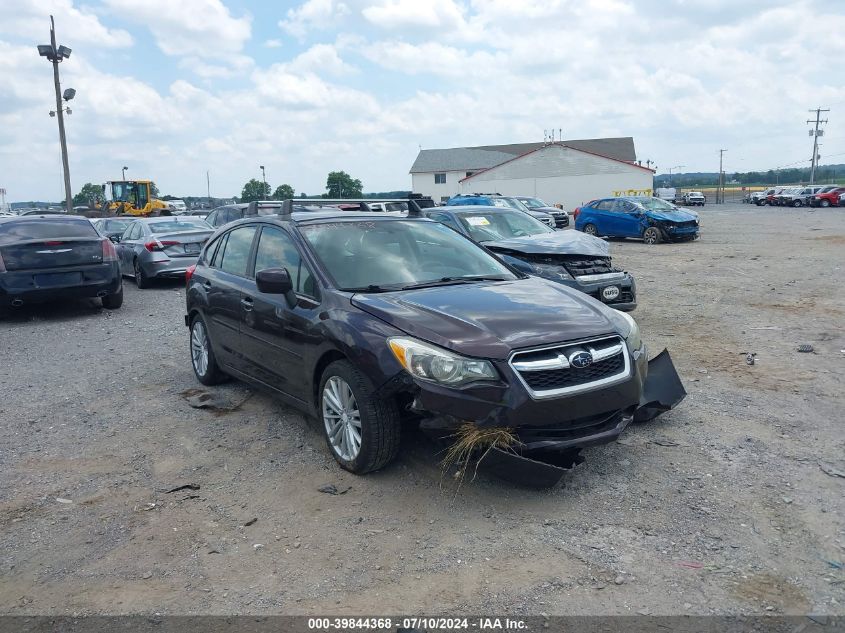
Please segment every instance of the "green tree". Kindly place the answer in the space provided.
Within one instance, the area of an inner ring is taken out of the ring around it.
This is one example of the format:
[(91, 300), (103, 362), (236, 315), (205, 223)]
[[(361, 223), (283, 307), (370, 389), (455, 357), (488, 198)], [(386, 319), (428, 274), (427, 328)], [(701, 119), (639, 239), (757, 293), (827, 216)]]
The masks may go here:
[(101, 186), (91, 183), (86, 183), (79, 192), (72, 198), (73, 206), (79, 206), (86, 205), (91, 206), (95, 203), (103, 199), (103, 191)]
[(295, 194), (293, 187), (287, 184), (282, 184), (277, 187), (273, 194), (273, 199), (278, 200), (284, 200), (293, 198)]
[(239, 200), (244, 203), (259, 200), (268, 200), (271, 196), (271, 192), (270, 185), (254, 179), (250, 179), (244, 186)]
[(326, 185), (327, 192), (323, 197), (332, 198), (362, 198), (362, 182), (358, 179), (353, 179), (350, 175), (343, 171), (333, 171), (328, 174)]
[(160, 192), (157, 186), (154, 182), (150, 182), (151, 197), (154, 198), (160, 198)]

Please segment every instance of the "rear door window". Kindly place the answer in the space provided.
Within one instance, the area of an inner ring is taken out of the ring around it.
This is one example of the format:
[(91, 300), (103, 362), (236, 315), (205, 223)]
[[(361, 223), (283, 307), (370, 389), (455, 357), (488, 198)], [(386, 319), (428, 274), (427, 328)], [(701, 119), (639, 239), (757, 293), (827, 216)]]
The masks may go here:
[(605, 211), (610, 211), (612, 207), (614, 200), (601, 200), (593, 205), (595, 209)]
[(247, 277), (247, 271), (253, 240), (256, 230), (256, 226), (248, 226), (235, 229), (228, 234), (228, 239), (222, 251), (222, 258), (220, 264), (220, 269), (226, 272), (243, 277)]

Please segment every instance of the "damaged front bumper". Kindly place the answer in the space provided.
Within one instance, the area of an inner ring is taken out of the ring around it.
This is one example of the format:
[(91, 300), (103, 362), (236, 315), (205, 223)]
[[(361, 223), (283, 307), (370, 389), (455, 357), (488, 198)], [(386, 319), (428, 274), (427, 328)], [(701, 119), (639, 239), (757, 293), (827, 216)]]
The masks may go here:
[[(580, 462), (579, 451), (585, 447), (608, 443), (617, 439), (631, 422), (646, 422), (673, 408), (683, 400), (686, 393), (667, 350), (664, 350), (643, 367), (637, 367), (631, 380), (616, 387), (544, 402), (532, 401), (510, 410), (505, 404), (491, 406), (487, 416), (481, 419), (467, 415), (441, 414), (422, 420), (421, 427), (424, 431), (441, 439), (448, 438), (461, 423), (470, 420), (482, 426), (504, 426), (513, 430), (520, 443), (510, 450), (490, 449), (478, 465), (480, 470), (520, 484), (541, 488), (555, 485), (565, 473)], [(440, 398), (422, 390), (415, 401), (415, 408), (426, 411), (425, 404), (434, 405)], [(566, 414), (575, 415), (563, 421), (558, 418)], [(592, 409), (592, 414), (576, 415)], [(646, 364), (643, 353), (641, 365)], [(630, 402), (632, 389), (636, 392)]]

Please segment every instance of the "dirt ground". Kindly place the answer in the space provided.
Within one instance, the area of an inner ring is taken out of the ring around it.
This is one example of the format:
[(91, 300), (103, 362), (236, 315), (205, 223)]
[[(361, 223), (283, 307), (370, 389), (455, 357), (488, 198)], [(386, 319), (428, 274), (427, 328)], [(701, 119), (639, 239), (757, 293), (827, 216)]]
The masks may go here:
[[(845, 297), (841, 283), (845, 258), (845, 210), (761, 209), (737, 204), (703, 208), (701, 241), (651, 247), (636, 242), (613, 242), (614, 259), (637, 277), (640, 306), (634, 314), (653, 355), (667, 346), (690, 394), (678, 409), (649, 424), (632, 427), (615, 444), (590, 449), (562, 487), (537, 493), (482, 476), (460, 487), (440, 473), (438, 449), (416, 432), (407, 433), (399, 460), (379, 473), (358, 478), (336, 467), (315, 425), (270, 397), (233, 382), (211, 390), (222, 410), (191, 408), (199, 386), (190, 369), (183, 289), (178, 283), (139, 292), (128, 282), (123, 309), (110, 313), (90, 303), (25, 309), (0, 321), (0, 382), (0, 612), (7, 614), (479, 614), (845, 614)], [(813, 344), (815, 353), (797, 353), (798, 344)], [(330, 483), (343, 495), (317, 491)], [(757, 364), (746, 365), (745, 353), (756, 353)]]

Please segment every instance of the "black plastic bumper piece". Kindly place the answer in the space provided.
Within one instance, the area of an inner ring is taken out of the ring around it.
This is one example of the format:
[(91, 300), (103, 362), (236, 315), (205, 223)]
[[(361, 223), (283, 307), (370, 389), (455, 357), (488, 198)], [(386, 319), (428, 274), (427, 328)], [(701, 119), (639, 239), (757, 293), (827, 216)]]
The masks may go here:
[(653, 419), (662, 413), (673, 408), (683, 400), (687, 394), (668, 352), (665, 348), (662, 352), (648, 362), (648, 374), (644, 384), (639, 406), (634, 413), (633, 422), (645, 422)]

